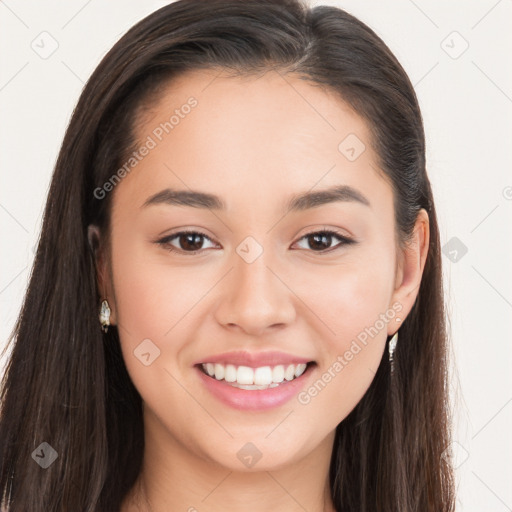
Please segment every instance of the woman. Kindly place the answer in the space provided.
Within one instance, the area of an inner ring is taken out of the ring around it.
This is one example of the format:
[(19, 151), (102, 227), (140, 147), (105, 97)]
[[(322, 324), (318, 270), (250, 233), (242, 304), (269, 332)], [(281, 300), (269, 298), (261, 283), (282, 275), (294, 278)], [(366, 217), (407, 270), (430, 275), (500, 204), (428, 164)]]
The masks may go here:
[(447, 451), (450, 442), (445, 328), (438, 226), (425, 163), (425, 143), (421, 115), (413, 88), (400, 63), (371, 29), (341, 9), (291, 1), (181, 0), (156, 11), (126, 33), (101, 62), (85, 87), (69, 125), (52, 178), (39, 245), (24, 305), (11, 340), (14, 344), (2, 386), (0, 430), (0, 488), (8, 511), (165, 511), (169, 510), (452, 511), (455, 490)]

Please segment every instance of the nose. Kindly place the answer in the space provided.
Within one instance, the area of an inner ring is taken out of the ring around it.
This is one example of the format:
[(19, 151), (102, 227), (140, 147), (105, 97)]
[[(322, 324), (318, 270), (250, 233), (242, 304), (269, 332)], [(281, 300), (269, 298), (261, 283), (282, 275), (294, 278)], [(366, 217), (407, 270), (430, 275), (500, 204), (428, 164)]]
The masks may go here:
[(222, 294), (220, 304), (216, 311), (216, 317), (218, 322), (225, 327), (233, 330), (237, 329), (252, 335), (260, 335), (270, 328), (276, 329), (291, 323), (295, 316), (295, 309), (293, 303), (293, 294), (286, 282), (286, 276), (281, 276), (277, 264), (269, 262), (265, 251), (256, 260), (249, 263), (235, 253), (233, 258), (234, 262), (234, 267), (227, 277)]

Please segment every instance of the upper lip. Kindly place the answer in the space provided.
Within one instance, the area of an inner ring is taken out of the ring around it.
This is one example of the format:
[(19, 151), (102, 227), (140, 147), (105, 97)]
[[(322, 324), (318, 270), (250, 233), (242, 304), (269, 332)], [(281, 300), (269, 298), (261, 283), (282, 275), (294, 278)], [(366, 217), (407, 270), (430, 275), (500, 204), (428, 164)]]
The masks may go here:
[(311, 362), (313, 360), (282, 352), (273, 351), (261, 352), (233, 351), (204, 357), (195, 363), (197, 365), (203, 363), (210, 363), (231, 364), (237, 366), (246, 366), (255, 368), (265, 366), (274, 366), (283, 364), (298, 364)]

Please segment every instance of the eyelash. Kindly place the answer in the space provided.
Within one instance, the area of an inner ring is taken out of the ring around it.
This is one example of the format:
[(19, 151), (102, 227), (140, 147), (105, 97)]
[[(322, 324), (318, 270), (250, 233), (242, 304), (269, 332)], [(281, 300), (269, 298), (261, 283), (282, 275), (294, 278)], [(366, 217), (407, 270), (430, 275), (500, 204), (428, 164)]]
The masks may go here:
[[(194, 234), (213, 242), (207, 235), (199, 231), (191, 230), (184, 230), (165, 237), (157, 241), (156, 243), (162, 246), (170, 252), (185, 254), (190, 255), (194, 255), (205, 249), (200, 249), (193, 251), (186, 251), (173, 247), (169, 242), (182, 235), (190, 234)], [(341, 234), (333, 230), (319, 230), (308, 233), (300, 238), (299, 241), (315, 235), (322, 235), (333, 236), (339, 239), (340, 243), (333, 248), (318, 251), (310, 250), (317, 254), (323, 254), (332, 252), (345, 245), (357, 244), (356, 241)]]

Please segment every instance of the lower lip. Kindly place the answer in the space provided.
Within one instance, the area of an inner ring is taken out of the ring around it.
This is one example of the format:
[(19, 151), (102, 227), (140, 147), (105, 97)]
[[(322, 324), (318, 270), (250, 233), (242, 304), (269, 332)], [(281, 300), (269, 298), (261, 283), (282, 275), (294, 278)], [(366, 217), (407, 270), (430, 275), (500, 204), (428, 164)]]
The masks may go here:
[(283, 405), (297, 395), (305, 385), (316, 365), (310, 363), (303, 374), (299, 377), (295, 378), (291, 381), (284, 381), (279, 386), (262, 390), (246, 390), (234, 387), (228, 384), (224, 381), (219, 381), (207, 375), (200, 368), (195, 367), (202, 381), (209, 391), (222, 402), (227, 405), (236, 409), (243, 410), (259, 411), (274, 408)]

